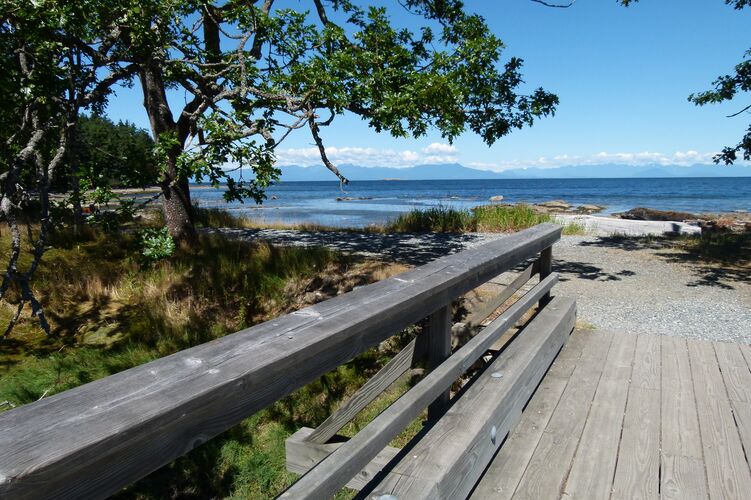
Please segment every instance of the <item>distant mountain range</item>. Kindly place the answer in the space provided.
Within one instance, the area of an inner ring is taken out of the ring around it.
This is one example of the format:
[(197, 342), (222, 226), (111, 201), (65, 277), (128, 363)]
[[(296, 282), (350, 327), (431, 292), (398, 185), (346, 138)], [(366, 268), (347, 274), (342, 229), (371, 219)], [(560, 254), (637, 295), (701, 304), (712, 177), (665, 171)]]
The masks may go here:
[[(436, 165), (422, 165), (404, 168), (378, 167), (365, 167), (353, 165), (338, 166), (344, 176), (353, 181), (368, 180), (416, 180), (495, 179), (620, 178), (709, 177), (751, 177), (751, 166), (694, 165), (690, 166), (672, 166), (656, 165), (635, 166), (611, 164), (568, 166), (553, 168), (521, 168), (495, 172), (470, 168), (459, 164), (438, 164)], [(323, 166), (302, 167), (298, 166), (283, 166), (281, 181), (327, 181), (336, 180), (332, 173)]]

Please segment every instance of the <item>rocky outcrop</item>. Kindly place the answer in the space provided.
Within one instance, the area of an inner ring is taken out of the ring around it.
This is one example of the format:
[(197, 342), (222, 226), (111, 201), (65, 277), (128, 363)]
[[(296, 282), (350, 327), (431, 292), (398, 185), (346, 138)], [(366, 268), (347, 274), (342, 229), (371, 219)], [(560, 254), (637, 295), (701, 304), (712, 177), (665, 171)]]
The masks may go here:
[(552, 209), (567, 210), (571, 208), (570, 204), (562, 200), (550, 200), (552, 201), (547, 201), (539, 203), (539, 206)]
[(656, 210), (642, 207), (637, 207), (626, 212), (615, 215), (623, 219), (650, 221), (671, 221), (680, 222), (688, 220), (694, 220), (698, 219), (697, 215), (685, 212)]

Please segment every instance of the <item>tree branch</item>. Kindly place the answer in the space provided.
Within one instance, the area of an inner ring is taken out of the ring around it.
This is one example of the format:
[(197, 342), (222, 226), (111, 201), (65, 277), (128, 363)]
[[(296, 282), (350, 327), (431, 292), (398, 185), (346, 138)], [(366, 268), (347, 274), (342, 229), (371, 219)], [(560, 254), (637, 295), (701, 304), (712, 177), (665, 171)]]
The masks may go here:
[(333, 163), (328, 159), (323, 142), (319, 134), (319, 129), (318, 125), (315, 121), (315, 117), (312, 115), (308, 121), (312, 136), (318, 148), (321, 159), (324, 164), (330, 171), (336, 175), (342, 184), (348, 184), (349, 180), (344, 177)]
[(568, 8), (572, 6), (576, 1), (577, 0), (571, 0), (571, 2), (567, 4), (553, 4), (546, 2), (542, 0), (530, 0), (533, 2), (541, 4), (547, 7), (556, 8)]
[(730, 115), (727, 115), (727, 118), (730, 118), (735, 117), (751, 109), (751, 104), (750, 104), (739, 111)]

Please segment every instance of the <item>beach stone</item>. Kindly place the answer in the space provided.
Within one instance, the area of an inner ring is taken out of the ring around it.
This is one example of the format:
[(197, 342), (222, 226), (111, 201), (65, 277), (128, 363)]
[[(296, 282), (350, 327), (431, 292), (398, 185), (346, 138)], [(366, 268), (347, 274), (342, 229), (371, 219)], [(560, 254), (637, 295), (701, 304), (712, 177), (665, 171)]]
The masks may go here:
[(572, 207), (570, 204), (562, 200), (550, 200), (552, 201), (547, 201), (537, 204), (540, 206), (548, 208), (566, 210)]
[(503, 201), (504, 197), (501, 195), (497, 195), (489, 198), (489, 201), (494, 202), (498, 202)]
[(585, 204), (577, 207), (578, 211), (588, 213), (594, 213), (602, 211), (604, 207), (597, 205), (589, 204)]

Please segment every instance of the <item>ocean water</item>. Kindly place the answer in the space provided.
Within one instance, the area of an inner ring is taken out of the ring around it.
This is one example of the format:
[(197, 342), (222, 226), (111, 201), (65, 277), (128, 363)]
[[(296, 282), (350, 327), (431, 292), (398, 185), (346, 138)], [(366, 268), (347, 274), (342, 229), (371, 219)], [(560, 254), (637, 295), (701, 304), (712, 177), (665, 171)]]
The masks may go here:
[[(638, 207), (693, 212), (727, 212), (741, 210), (751, 211), (751, 178), (645, 178), (641, 179), (524, 179), (392, 181), (353, 181), (342, 190), (337, 182), (284, 182), (267, 189), (268, 198), (261, 206), (249, 201), (242, 203), (227, 203), (222, 199), (222, 189), (192, 189), (192, 198), (202, 207), (220, 207), (268, 223), (314, 223), (340, 227), (362, 227), (372, 224), (381, 224), (409, 210), (440, 206), (467, 208), (489, 203), (490, 196), (502, 195), (505, 202), (541, 202), (546, 200), (561, 199), (573, 204), (594, 204), (604, 206), (606, 214)], [(346, 201), (336, 201), (345, 197), (353, 199)]]

